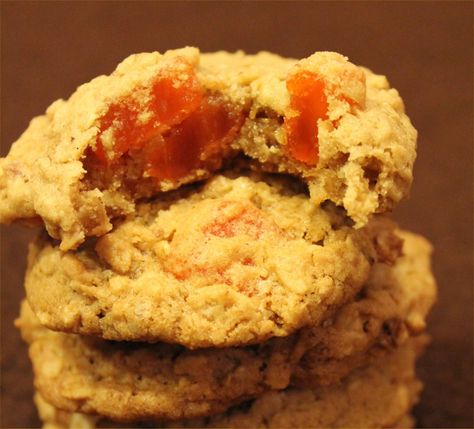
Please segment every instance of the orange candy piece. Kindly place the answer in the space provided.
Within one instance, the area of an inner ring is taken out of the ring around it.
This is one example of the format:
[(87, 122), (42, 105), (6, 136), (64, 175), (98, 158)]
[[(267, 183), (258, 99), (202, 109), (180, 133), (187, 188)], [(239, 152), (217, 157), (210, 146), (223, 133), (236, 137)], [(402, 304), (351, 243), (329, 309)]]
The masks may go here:
[[(110, 105), (107, 111), (100, 120), (100, 130), (97, 140), (97, 147), (96, 154), (103, 162), (114, 162), (130, 149), (141, 148), (149, 140), (159, 135), (185, 119), (190, 113), (198, 108), (203, 97), (203, 92), (197, 81), (190, 65), (185, 72), (181, 72), (181, 76), (186, 76), (186, 79), (174, 79), (168, 75), (158, 76), (151, 86), (148, 102), (141, 106), (134, 98), (123, 99)], [(103, 137), (105, 133), (109, 134), (111, 130), (114, 144), (112, 156), (105, 154)], [(140, 115), (143, 111), (147, 113), (147, 119), (140, 121)]]
[(316, 165), (319, 153), (318, 148), (318, 126), (317, 121), (320, 119), (327, 119), (328, 105), (325, 93), (325, 84), (324, 80), (314, 73), (305, 71), (290, 76), (287, 80), (286, 84), (290, 97), (290, 107), (292, 111), (292, 115), (285, 118), (285, 125), (287, 137), (288, 151), (293, 158), (310, 166)]
[(182, 122), (154, 140), (150, 140), (145, 149), (147, 153), (147, 166), (146, 170), (150, 176), (160, 179), (179, 179), (195, 169), (210, 164), (214, 160), (219, 160), (226, 148), (236, 136), (243, 122), (243, 115), (224, 103), (217, 97), (205, 97), (197, 110), (192, 113)]
[[(228, 145), (238, 132), (243, 121), (241, 112), (225, 103), (217, 97), (205, 94), (189, 64), (183, 72), (183, 68), (156, 78), (151, 87), (146, 104), (140, 104), (132, 96), (111, 104), (100, 120), (100, 130), (96, 143), (95, 155), (102, 163), (112, 164), (127, 153), (134, 158), (141, 160), (145, 173), (160, 180), (166, 179), (175, 180), (185, 176), (193, 170), (207, 164), (211, 158), (220, 159), (224, 147)], [(113, 148), (106, 153), (106, 139), (112, 138)]]

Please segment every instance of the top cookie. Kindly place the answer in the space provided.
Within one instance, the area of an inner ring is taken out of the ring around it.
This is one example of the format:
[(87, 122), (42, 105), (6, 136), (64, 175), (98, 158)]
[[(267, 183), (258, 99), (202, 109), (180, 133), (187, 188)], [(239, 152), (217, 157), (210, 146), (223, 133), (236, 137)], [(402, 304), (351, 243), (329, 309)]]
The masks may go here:
[(336, 53), (320, 52), (300, 61), (265, 53), (246, 55), (242, 52), (201, 54), (194, 47), (160, 53), (134, 54), (122, 62), (110, 76), (101, 76), (82, 86), (67, 101), (58, 100), (49, 107), (45, 115), (35, 118), (4, 159), (0, 159), (0, 221), (6, 223), (18, 219), (29, 220), (41, 217), (51, 237), (62, 239), (61, 250), (75, 248), (89, 236), (100, 236), (111, 230), (114, 217), (133, 212), (136, 200), (154, 195), (209, 176), (231, 158), (241, 154), (258, 168), (269, 171), (290, 173), (303, 179), (308, 185), (313, 202), (318, 205), (328, 199), (343, 207), (359, 227), (365, 224), (372, 213), (388, 210), (407, 193), (411, 183), (417, 133), (404, 113), (403, 103), (396, 90), (390, 88), (385, 78), (352, 64), (344, 57)]

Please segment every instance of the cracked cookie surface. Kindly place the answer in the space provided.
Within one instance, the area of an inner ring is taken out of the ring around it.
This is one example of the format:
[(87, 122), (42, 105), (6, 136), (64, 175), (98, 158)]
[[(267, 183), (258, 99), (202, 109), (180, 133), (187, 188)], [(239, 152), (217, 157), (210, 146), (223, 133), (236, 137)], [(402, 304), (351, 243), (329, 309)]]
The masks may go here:
[(110, 76), (101, 76), (82, 86), (66, 101), (58, 100), (49, 107), (45, 115), (33, 119), (28, 128), (14, 144), (6, 158), (0, 159), (0, 222), (8, 223), (18, 219), (30, 222), (42, 221), (52, 237), (61, 240), (61, 249), (77, 248), (89, 236), (100, 236), (111, 230), (115, 218), (132, 213), (138, 200), (206, 178), (238, 154), (243, 155), (258, 169), (296, 175), (308, 184), (312, 201), (317, 206), (327, 200), (344, 207), (358, 226), (364, 225), (372, 213), (387, 211), (409, 192), (416, 146), (416, 132), (405, 114), (402, 100), (384, 77), (352, 64), (343, 55), (323, 51), (299, 61), (267, 53), (246, 56), (243, 52), (202, 54), (194, 47), (161, 53), (156, 52), (133, 55), (123, 61)]

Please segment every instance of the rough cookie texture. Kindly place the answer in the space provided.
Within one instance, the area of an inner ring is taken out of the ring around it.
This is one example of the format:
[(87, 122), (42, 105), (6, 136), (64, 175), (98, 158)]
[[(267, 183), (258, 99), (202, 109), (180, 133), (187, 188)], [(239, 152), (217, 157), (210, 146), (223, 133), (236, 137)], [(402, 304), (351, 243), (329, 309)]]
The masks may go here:
[[(285, 391), (267, 393), (255, 400), (231, 409), (222, 414), (195, 420), (140, 422), (134, 423), (134, 427), (188, 427), (281, 428), (293, 428), (309, 427), (313, 428), (352, 427), (374, 428), (399, 427), (399, 423), (408, 422), (406, 415), (417, 400), (422, 384), (415, 378), (414, 367), (416, 357), (424, 346), (425, 339), (421, 337), (411, 341), (401, 348), (368, 366), (354, 371), (342, 384), (314, 389), (289, 389)], [(41, 418), (45, 424), (44, 429), (74, 428), (121, 427), (120, 423), (108, 421), (100, 416), (90, 416), (78, 413), (69, 413), (55, 408), (37, 394), (35, 398)]]
[(82, 86), (66, 101), (58, 100), (49, 107), (45, 115), (33, 119), (28, 128), (13, 145), (7, 157), (0, 160), (0, 222), (7, 223), (18, 219), (29, 220), (42, 219), (50, 235), (61, 240), (62, 250), (76, 248), (89, 236), (100, 236), (111, 230), (114, 218), (133, 212), (136, 200), (178, 187), (185, 183), (201, 180), (220, 168), (225, 161), (240, 153), (260, 169), (296, 174), (308, 184), (312, 200), (317, 206), (327, 200), (344, 207), (359, 227), (365, 224), (372, 213), (386, 211), (407, 194), (412, 180), (412, 168), (415, 157), (416, 133), (405, 113), (403, 103), (396, 90), (390, 88), (385, 78), (348, 62), (347, 58), (335, 53), (320, 52), (300, 61), (265, 53), (246, 55), (242, 52), (201, 54), (194, 47), (160, 53), (155, 52), (133, 55), (123, 61), (110, 76), (101, 76)]
[(282, 389), (288, 386), (294, 359), (292, 355), (297, 338), (271, 340), (261, 345), (238, 348), (210, 349), (191, 351), (179, 346), (162, 343), (153, 345), (140, 343), (112, 342), (71, 334), (58, 333), (46, 329), (40, 325), (26, 302), (22, 306), (22, 315), (18, 322), (25, 340), (31, 343), (29, 351), (34, 369), (36, 387), (49, 402), (62, 409), (102, 415), (112, 419), (125, 420), (152, 418), (179, 419), (207, 415), (225, 411), (229, 407), (270, 389)]
[(31, 245), (25, 284), (29, 303), (42, 324), (52, 329), (100, 336), (106, 339), (178, 343), (190, 348), (242, 345), (260, 342), (274, 336), (286, 336), (305, 326), (315, 326), (337, 307), (353, 297), (368, 278), (371, 263), (377, 258), (377, 237), (372, 236), (369, 226), (358, 231), (345, 224), (346, 218), (332, 207), (322, 208), (314, 206), (291, 179), (247, 176), (235, 177), (215, 176), (199, 190), (194, 190), (183, 196), (182, 192), (137, 207), (137, 212), (115, 226), (113, 231), (94, 241), (89, 241), (75, 252), (64, 252), (45, 235)]
[[(296, 428), (307, 427), (361, 427), (366, 428), (394, 426), (411, 408), (417, 401), (422, 386), (415, 376), (415, 361), (427, 341), (425, 337), (419, 337), (368, 366), (355, 371), (341, 384), (313, 389), (291, 389), (280, 392), (268, 392), (252, 402), (249, 409), (231, 409), (223, 415), (187, 423), (187, 427), (239, 427), (243, 428), (266, 427), (292, 427)], [(183, 425), (178, 423), (178, 427)]]
[(403, 239), (403, 256), (398, 259), (393, 266), (385, 264), (374, 264), (369, 280), (353, 302), (348, 303), (337, 312), (335, 317), (314, 328), (305, 330), (300, 339), (307, 349), (292, 375), (292, 383), (296, 385), (314, 385), (335, 383), (357, 366), (368, 362), (405, 342), (409, 337), (421, 334), (425, 329), (425, 319), (436, 298), (436, 283), (431, 270), (431, 244), (421, 236), (405, 231), (398, 231), (397, 235)]
[(429, 265), (429, 245), (420, 237), (404, 232), (404, 256), (398, 259), (392, 268), (377, 263), (373, 269), (371, 278), (356, 302), (349, 302), (321, 327), (310, 328), (288, 338), (271, 340), (257, 346), (193, 351), (161, 343), (153, 345), (114, 343), (50, 331), (41, 326), (26, 302), (22, 305), (22, 314), (17, 323), (25, 340), (30, 343), (30, 356), (33, 362), (36, 388), (52, 404), (63, 409), (101, 415), (112, 419), (128, 420), (146, 416), (175, 418), (209, 414), (225, 410), (231, 405), (261, 394), (270, 389), (277, 390), (286, 388), (290, 384), (311, 387), (335, 384), (356, 368), (378, 359), (387, 352), (404, 344), (409, 336), (417, 336), (423, 329), (425, 316), (434, 299), (435, 289)]

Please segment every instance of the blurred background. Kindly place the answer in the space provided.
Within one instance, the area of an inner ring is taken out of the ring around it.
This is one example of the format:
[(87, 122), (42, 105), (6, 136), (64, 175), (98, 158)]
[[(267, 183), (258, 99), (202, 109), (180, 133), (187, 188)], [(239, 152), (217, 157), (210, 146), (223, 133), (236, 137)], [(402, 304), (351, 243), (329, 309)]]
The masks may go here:
[[(419, 145), (413, 190), (410, 199), (400, 204), (393, 215), (402, 226), (425, 235), (435, 244), (434, 271), (439, 284), (439, 300), (430, 317), (430, 330), (433, 342), (418, 366), (426, 387), (415, 413), (419, 427), (473, 427), (473, 254), (473, 167), (473, 2), (178, 2), (63, 2), (1, 1), (1, 155), (5, 156), (11, 144), (27, 126), (32, 117), (42, 113), (54, 99), (68, 97), (78, 85), (100, 74), (110, 73), (122, 59), (132, 53), (157, 50), (162, 51), (187, 45), (199, 46), (204, 51), (243, 49), (251, 54), (266, 49), (282, 55), (302, 58), (318, 50), (333, 50), (347, 55), (351, 61), (387, 75), (391, 83), (403, 95), (408, 113), (419, 132)], [(25, 266), (26, 244), (36, 232), (16, 226), (1, 227), (1, 427), (39, 427), (32, 399), (32, 376), (26, 348), (12, 324), (24, 293), (22, 283)]]

